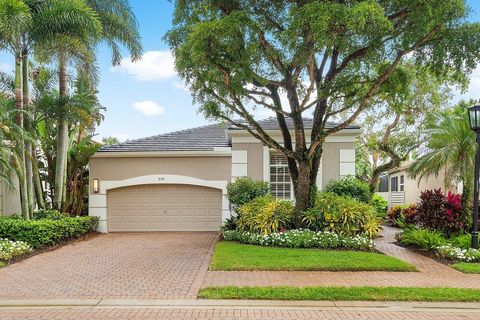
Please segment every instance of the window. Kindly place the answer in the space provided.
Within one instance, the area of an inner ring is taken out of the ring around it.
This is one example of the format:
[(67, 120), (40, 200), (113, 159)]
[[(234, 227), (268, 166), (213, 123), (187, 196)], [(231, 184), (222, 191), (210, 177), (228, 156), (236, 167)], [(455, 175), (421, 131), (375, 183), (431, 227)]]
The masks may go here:
[(290, 178), (287, 160), (283, 154), (276, 153), (270, 152), (270, 176), (271, 194), (277, 198), (290, 199), (292, 194), (291, 191), (292, 187), (291, 183)]
[(388, 192), (388, 175), (383, 175), (379, 177), (379, 179), (378, 192)]
[(392, 192), (397, 192), (398, 190), (398, 176), (394, 177), (393, 176), (390, 180), (390, 188)]
[(404, 191), (404, 175), (401, 175), (400, 178), (400, 191)]

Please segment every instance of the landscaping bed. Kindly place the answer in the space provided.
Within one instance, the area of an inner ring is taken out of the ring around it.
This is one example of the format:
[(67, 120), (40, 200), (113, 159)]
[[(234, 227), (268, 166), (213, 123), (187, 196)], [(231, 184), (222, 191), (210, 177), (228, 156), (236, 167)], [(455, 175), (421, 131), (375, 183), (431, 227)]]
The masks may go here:
[(67, 244), (72, 240), (88, 236), (94, 233), (98, 225), (98, 218), (86, 216), (78, 217), (72, 217), (54, 210), (42, 210), (31, 220), (27, 220), (16, 216), (0, 218), (0, 261), (3, 265), (21, 260), (32, 255), (51, 250), (59, 246)]
[(225, 241), (221, 241), (216, 245), (210, 266), (210, 270), (234, 271), (261, 270), (266, 271), (370, 271), (401, 271), (405, 272), (416, 271), (415, 267), (396, 258), (377, 253), (371, 252), (352, 251), (344, 250), (327, 250), (271, 247), (266, 247), (242, 244), (237, 242)]
[(210, 299), (244, 299), (267, 300), (289, 300), (346, 301), (427, 301), (432, 302), (437, 301), (460, 302), (476, 302), (480, 301), (480, 289), (442, 288), (395, 287), (208, 287), (200, 290), (198, 296), (199, 298)]

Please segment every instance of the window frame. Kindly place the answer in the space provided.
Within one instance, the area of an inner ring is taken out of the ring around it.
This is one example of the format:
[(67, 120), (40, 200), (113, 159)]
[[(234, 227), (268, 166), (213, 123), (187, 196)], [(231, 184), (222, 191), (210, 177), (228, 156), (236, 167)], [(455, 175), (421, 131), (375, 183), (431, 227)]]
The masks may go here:
[(391, 192), (398, 192), (399, 190), (399, 177), (397, 176), (392, 176), (394, 177), (390, 177), (390, 188)]
[[(269, 181), (271, 188), (270, 192), (275, 198), (280, 199), (285, 199), (292, 200), (294, 196), (293, 193), (293, 186), (290, 175), (288, 165), (286, 158), (283, 154), (278, 152), (270, 151), (269, 154)], [(272, 156), (279, 156), (285, 158), (285, 163), (272, 163)], [(284, 196), (279, 196), (278, 190), (278, 186), (283, 186), (282, 189)], [(276, 181), (272, 181), (272, 175), (274, 174), (277, 176)], [(284, 172), (280, 174), (278, 168), (283, 168)], [(289, 180), (287, 181), (278, 181), (280, 176), (282, 177), (282, 180)], [(275, 172), (272, 171), (272, 168), (278, 169)], [(288, 193), (285, 197), (285, 195), (288, 191)], [(288, 188), (285, 187), (288, 185)], [(276, 186), (276, 188), (273, 187)]]

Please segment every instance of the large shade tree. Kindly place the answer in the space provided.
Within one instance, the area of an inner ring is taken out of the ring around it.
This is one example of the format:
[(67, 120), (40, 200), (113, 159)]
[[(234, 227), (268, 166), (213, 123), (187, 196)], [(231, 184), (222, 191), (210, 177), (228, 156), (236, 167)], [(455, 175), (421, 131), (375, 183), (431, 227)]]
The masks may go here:
[[(287, 157), (295, 194), (297, 215), (310, 204), (326, 136), (336, 133), (355, 122), (358, 116), (370, 107), (372, 102), (406, 57), (413, 60), (417, 68), (428, 68), (437, 74), (462, 79), (477, 64), (480, 45), (480, 24), (466, 22), (468, 11), (464, 0), (424, 0), (420, 1), (400, 0), (293, 1), (281, 0), (200, 0), (194, 1), (176, 0), (172, 30), (166, 36), (176, 58), (176, 67), (180, 75), (188, 84), (203, 113), (208, 117), (221, 120), (245, 129), (269, 147), (278, 150)], [(275, 113), (284, 141), (276, 141), (257, 123), (251, 108), (265, 108)], [(327, 122), (340, 113), (349, 113), (342, 121), (333, 126), (327, 126)], [(305, 129), (303, 115), (313, 115), (313, 126), (310, 131)], [(288, 130), (286, 120), (293, 121), (293, 131)]]

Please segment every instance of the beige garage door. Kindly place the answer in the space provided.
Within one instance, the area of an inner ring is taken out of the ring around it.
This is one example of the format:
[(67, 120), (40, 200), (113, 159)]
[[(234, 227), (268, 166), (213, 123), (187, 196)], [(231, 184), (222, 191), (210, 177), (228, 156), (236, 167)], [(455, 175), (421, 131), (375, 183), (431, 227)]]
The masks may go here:
[(121, 231), (218, 231), (221, 223), (221, 190), (201, 186), (181, 185), (140, 185), (115, 189), (108, 191), (108, 228), (110, 232)]

